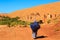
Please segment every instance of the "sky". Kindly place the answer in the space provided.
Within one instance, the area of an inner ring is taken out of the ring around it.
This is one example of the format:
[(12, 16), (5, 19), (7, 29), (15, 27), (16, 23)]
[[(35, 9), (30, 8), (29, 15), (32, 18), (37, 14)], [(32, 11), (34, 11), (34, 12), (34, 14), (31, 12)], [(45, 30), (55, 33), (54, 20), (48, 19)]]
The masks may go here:
[(8, 13), (18, 10), (20, 10), (33, 7), (36, 6), (43, 5), (41, 4), (46, 4), (59, 1), (60, 0), (0, 0), (0, 13)]

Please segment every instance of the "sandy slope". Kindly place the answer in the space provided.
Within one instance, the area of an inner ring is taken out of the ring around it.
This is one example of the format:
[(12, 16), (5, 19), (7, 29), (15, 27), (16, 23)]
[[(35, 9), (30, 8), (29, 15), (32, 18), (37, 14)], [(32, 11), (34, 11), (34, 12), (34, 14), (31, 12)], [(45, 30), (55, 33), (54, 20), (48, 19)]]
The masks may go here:
[[(42, 19), (44, 22), (44, 14), (48, 17), (47, 15), (48, 13), (53, 15), (53, 16), (52, 20), (53, 19), (56, 17), (54, 16), (56, 13), (57, 16), (60, 15), (60, 2), (55, 2), (57, 3), (53, 3), (44, 5), (31, 8), (23, 10), (19, 10), (11, 13), (9, 14), (8, 15), (8, 16), (13, 17), (19, 16), (21, 20), (29, 21), (33, 21), (35, 17), (35, 15), (37, 20), (38, 20)], [(33, 39), (31, 35), (32, 35), (32, 32), (30, 28), (29, 27), (23, 28), (24, 27), (20, 27), (16, 26), (18, 27), (13, 27), (9, 28), (5, 25), (0, 25), (0, 40), (33, 40)], [(44, 38), (39, 38), (35, 40), (60, 40), (60, 29), (59, 29), (60, 27), (60, 23), (56, 23), (58, 24), (47, 24), (41, 25), (41, 29), (39, 29), (38, 34), (38, 36), (43, 36)], [(35, 13), (39, 13), (39, 15), (36, 15), (37, 14)], [(57, 31), (57, 30), (58, 28), (59, 30)], [(1, 15), (3, 15), (2, 13)], [(4, 13), (4, 15), (5, 15), (5, 14)], [(31, 20), (31, 18), (32, 18), (32, 19)], [(60, 20), (60, 19), (59, 18), (59, 20)], [(45, 36), (46, 36), (47, 37), (45, 37)], [(57, 29), (56, 29), (56, 28), (57, 28)]]
[[(34, 19), (38, 20), (42, 19), (44, 21), (48, 20), (49, 16), (48, 18), (48, 14), (53, 16), (52, 17), (51, 19), (53, 20), (55, 17), (56, 14), (56, 17), (60, 16), (60, 2), (53, 2), (55, 3), (46, 4), (34, 7), (25, 9), (23, 10), (19, 10), (12, 12), (8, 14), (0, 14), (1, 15), (3, 15), (11, 17), (18, 17), (16, 16), (20, 17), (21, 20), (30, 21), (34, 21)], [(44, 16), (44, 15), (47, 17), (46, 19)]]
[[(4, 25), (5, 26), (0, 26), (0, 40), (34, 40), (31, 35), (32, 35), (32, 32), (30, 28), (28, 27), (22, 28), (24, 27), (18, 27), (20, 26), (14, 27), (8, 28), (8, 27)], [(60, 40), (60, 30), (59, 28), (59, 31), (57, 31), (54, 29), (58, 26), (60, 28), (60, 23), (59, 23), (53, 26), (45, 25), (41, 25), (41, 29), (39, 29), (38, 34), (39, 37), (40, 35), (40, 38), (35, 39), (37, 40)], [(42, 35), (44, 37), (41, 37)], [(54, 26), (55, 26), (55, 27), (54, 28)]]
[[(33, 21), (35, 18), (35, 16), (37, 20), (41, 20), (40, 19), (44, 20), (44, 16), (45, 14), (48, 18), (48, 14), (51, 14), (52, 15), (52, 19), (55, 18), (55, 13), (57, 16), (60, 15), (60, 2), (55, 2), (53, 3), (43, 5), (30, 8), (29, 8), (22, 10), (18, 10), (14, 12), (11, 12), (9, 15), (10, 17), (14, 17), (19, 16), (21, 20), (29, 21)], [(36, 14), (40, 13), (39, 14), (39, 15)], [(46, 19), (46, 18), (45, 17), (45, 19)]]

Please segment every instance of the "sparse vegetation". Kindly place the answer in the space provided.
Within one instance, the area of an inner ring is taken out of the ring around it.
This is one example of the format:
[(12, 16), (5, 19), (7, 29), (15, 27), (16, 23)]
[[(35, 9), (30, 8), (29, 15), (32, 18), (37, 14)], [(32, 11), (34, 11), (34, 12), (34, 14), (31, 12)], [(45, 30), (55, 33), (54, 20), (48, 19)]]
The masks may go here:
[(29, 18), (32, 19), (32, 16)]
[(50, 13), (50, 18), (52, 18), (52, 15)]
[(60, 22), (60, 16), (56, 16), (56, 15), (55, 13), (55, 18), (53, 20), (55, 24), (59, 22)]
[(49, 24), (51, 21), (52, 20), (48, 20), (47, 23)]
[(44, 13), (44, 18), (48, 18), (47, 17)]
[(39, 12), (38, 14), (37, 12), (36, 15), (40, 16)]
[(29, 23), (25, 21), (19, 20), (19, 17), (11, 18), (7, 16), (1, 16), (0, 19), (0, 25), (8, 25), (6, 26), (10, 27), (18, 25), (24, 25), (25, 26), (29, 24)]

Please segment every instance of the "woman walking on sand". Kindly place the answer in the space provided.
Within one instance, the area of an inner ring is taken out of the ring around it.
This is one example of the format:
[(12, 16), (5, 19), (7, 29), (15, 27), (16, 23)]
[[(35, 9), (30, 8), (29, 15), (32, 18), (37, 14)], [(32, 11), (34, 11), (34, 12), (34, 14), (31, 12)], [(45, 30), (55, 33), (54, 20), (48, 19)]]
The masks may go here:
[(30, 27), (32, 31), (32, 36), (35, 40), (37, 37), (37, 32), (39, 28), (40, 30), (40, 24), (43, 23), (41, 19), (39, 22), (35, 21), (30, 24)]

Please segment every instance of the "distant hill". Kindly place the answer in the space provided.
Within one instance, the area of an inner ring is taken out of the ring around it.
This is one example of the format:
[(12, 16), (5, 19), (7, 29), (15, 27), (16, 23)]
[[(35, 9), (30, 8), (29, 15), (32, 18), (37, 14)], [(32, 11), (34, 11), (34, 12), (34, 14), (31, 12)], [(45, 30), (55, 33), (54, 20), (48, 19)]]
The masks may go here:
[(34, 7), (25, 9), (23, 10), (18, 10), (14, 12), (9, 13), (8, 16), (12, 17), (16, 17), (16, 16), (20, 17), (21, 20), (29, 21), (33, 21), (34, 19), (38, 20), (42, 19), (44, 21), (48, 19), (49, 17), (47, 16), (51, 15), (52, 20), (53, 19), (57, 16), (60, 15), (60, 2), (53, 2), (55, 3), (46, 4), (39, 6)]

